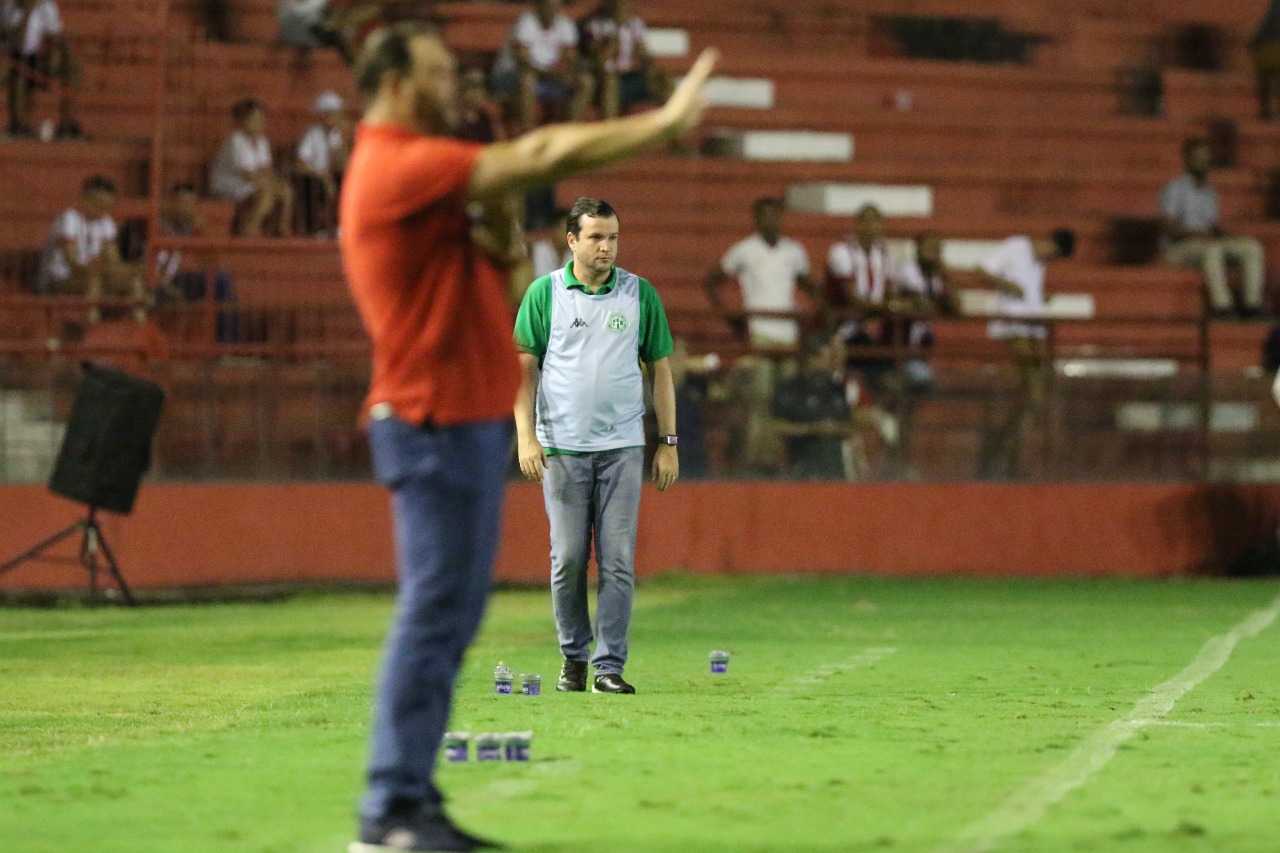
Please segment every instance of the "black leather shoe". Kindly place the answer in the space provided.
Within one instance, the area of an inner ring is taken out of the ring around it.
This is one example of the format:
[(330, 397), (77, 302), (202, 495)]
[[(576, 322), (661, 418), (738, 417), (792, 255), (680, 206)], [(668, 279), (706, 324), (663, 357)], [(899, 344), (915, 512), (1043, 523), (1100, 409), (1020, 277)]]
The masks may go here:
[(604, 673), (595, 678), (592, 689), (592, 693), (627, 694), (632, 694), (636, 692), (634, 687), (625, 681), (619, 673)]
[(584, 692), (587, 687), (588, 666), (586, 662), (580, 661), (574, 661), (566, 659), (563, 664), (559, 679), (555, 689), (560, 692)]
[(491, 849), (498, 850), (504, 849), (500, 844), (472, 835), (460, 829), (441, 811), (429, 816), (394, 816), (378, 821), (361, 821), (360, 840), (349, 845), (347, 853), (384, 853), (388, 851), (437, 851), (441, 853), (470, 853), (477, 850)]

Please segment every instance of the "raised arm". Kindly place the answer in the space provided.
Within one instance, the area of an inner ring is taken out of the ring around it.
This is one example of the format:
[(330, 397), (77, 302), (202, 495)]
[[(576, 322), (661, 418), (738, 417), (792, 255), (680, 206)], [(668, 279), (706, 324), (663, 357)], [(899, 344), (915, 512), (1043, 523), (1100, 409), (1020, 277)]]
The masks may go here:
[(674, 139), (697, 124), (706, 105), (702, 89), (716, 62), (717, 52), (710, 48), (703, 52), (689, 73), (662, 108), (641, 114), (602, 122), (554, 125), (538, 129), (515, 140), (489, 146), (480, 156), (472, 173), (468, 192), (470, 200), (479, 200), (492, 195), (518, 192), (555, 182), (565, 177), (618, 162), (640, 152)]

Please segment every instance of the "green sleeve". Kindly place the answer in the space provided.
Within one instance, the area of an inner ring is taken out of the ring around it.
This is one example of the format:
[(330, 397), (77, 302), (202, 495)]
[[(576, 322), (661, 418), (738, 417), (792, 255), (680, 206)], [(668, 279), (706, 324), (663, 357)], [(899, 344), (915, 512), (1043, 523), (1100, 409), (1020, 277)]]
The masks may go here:
[(532, 283), (526, 291), (517, 315), (514, 333), (514, 338), (517, 348), (523, 352), (536, 356), (541, 361), (545, 356), (549, 342), (552, 289), (550, 276), (543, 276)]
[(640, 359), (648, 363), (653, 363), (670, 356), (674, 350), (674, 343), (663, 306), (655, 288), (646, 279), (640, 279)]

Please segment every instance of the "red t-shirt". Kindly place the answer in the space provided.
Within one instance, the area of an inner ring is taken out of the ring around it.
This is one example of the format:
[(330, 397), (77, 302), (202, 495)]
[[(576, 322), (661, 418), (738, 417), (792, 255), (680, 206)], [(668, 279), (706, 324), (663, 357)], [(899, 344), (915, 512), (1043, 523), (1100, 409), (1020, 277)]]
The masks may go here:
[(399, 127), (360, 125), (343, 183), (340, 206), (342, 256), (347, 282), (373, 343), (373, 377), (366, 406), (389, 402), (399, 417), (412, 423), (450, 424), (510, 417), (519, 381), (518, 361), (513, 342), (504, 275), (470, 240), (466, 195), (471, 173), (482, 146), (418, 134)]

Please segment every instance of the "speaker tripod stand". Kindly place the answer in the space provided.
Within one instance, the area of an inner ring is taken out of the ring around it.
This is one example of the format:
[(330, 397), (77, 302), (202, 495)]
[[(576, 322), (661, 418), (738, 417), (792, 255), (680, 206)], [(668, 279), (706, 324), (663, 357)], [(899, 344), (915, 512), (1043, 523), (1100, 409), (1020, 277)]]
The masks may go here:
[[(47, 538), (0, 566), (0, 576), (24, 563), (39, 560), (54, 562), (67, 562), (79, 565), (88, 574), (90, 599), (97, 600), (99, 587), (98, 581), (99, 574), (104, 568), (114, 580), (125, 603), (130, 606), (137, 605), (111, 551), (97, 517), (98, 508), (89, 506), (88, 515)], [(81, 538), (77, 556), (73, 558), (46, 556), (45, 552), (54, 546), (79, 534)]]

